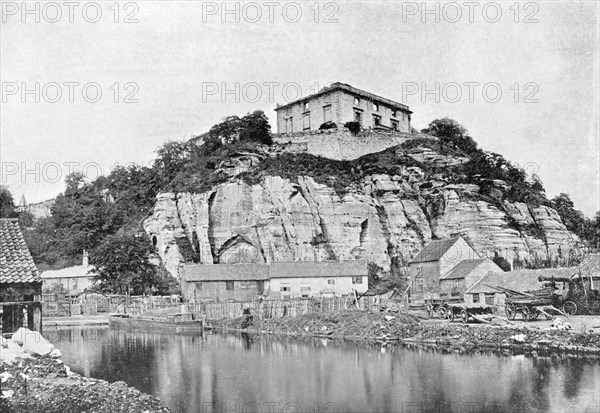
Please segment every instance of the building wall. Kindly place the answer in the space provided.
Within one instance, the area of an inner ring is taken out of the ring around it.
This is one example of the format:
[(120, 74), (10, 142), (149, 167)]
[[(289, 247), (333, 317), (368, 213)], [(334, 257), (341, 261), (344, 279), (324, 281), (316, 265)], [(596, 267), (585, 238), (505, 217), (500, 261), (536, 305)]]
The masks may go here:
[(447, 273), (453, 268), (461, 261), (469, 260), (480, 259), (479, 255), (469, 245), (463, 238), (459, 238), (453, 245), (440, 259), (440, 275), (443, 275)]
[[(324, 110), (324, 106), (331, 106), (330, 112), (331, 114), (331, 121), (335, 122), (339, 122), (341, 113), (339, 103), (342, 93), (341, 91), (331, 91), (333, 92), (321, 95), (309, 100), (303, 100), (295, 103), (283, 109), (277, 111), (277, 129), (278, 133), (300, 132), (305, 130), (303, 118), (305, 113), (309, 113), (310, 122), (310, 126), (309, 130), (318, 130), (321, 125), (325, 123)], [(286, 120), (292, 117), (292, 120), (293, 129), (290, 131), (290, 124)], [(304, 107), (305, 102), (309, 102), (309, 106), (306, 111)]]
[[(415, 280), (412, 284), (410, 292), (411, 302), (421, 302), (425, 299), (439, 297), (439, 262), (436, 261), (429, 262), (409, 264), (409, 270), (410, 278)], [(423, 282), (422, 284), (422, 289), (419, 288), (421, 284), (418, 282), (417, 275), (419, 272), (419, 268), (422, 268), (418, 278), (422, 278)]]
[[(361, 276), (362, 283), (354, 284), (352, 276), (326, 278), (322, 277), (290, 278), (271, 278), (270, 285), (269, 297), (274, 298), (288, 298), (317, 297), (324, 295), (340, 296), (341, 295), (351, 294), (355, 290), (359, 293), (363, 293), (367, 291), (368, 287), (368, 276)], [(289, 287), (289, 291), (281, 291), (283, 286)], [(328, 282), (332, 280), (333, 284)]]
[[(183, 296), (190, 300), (196, 299), (197, 300), (225, 300), (248, 301), (256, 298), (260, 296), (256, 280), (244, 282), (240, 281), (233, 281), (233, 290), (228, 290), (226, 281), (182, 282), (182, 289), (186, 289), (184, 293), (182, 290)], [(263, 281), (265, 293), (268, 288), (268, 281)]]
[(352, 134), (347, 128), (336, 129), (276, 134), (272, 135), (274, 142), (282, 147), (286, 152), (299, 153), (306, 153), (338, 160), (352, 160), (371, 153), (379, 152), (391, 147), (399, 145), (412, 139), (425, 138), (432, 138), (431, 136), (420, 134), (412, 134), (404, 132), (380, 131), (363, 131), (356, 135)]
[(341, 93), (340, 106), (341, 117), (340, 122), (343, 124), (355, 120), (354, 112), (356, 108), (362, 112), (362, 124), (363, 128), (373, 128), (375, 125), (373, 119), (373, 115), (377, 115), (381, 117), (381, 125), (388, 127), (392, 127), (392, 119), (398, 122), (398, 131), (403, 132), (410, 132), (410, 114), (401, 110), (397, 110), (396, 116), (393, 116), (393, 108), (380, 102), (379, 102), (379, 110), (375, 111), (373, 107), (373, 101), (359, 96), (359, 103), (355, 105), (355, 96), (347, 93)]
[(498, 293), (493, 293), (487, 294), (483, 293), (471, 294), (465, 294), (464, 298), (466, 303), (479, 303), (486, 304), (486, 296), (493, 297), (493, 305), (499, 308), (503, 308), (505, 304), (506, 296), (504, 293)]
[(440, 290), (442, 294), (452, 295), (452, 293), (459, 293), (461, 296), (481, 278), (490, 272), (502, 272), (502, 270), (493, 262), (489, 260), (485, 260), (462, 279), (440, 280)]
[[(393, 108), (378, 101), (379, 110), (375, 111), (373, 107), (373, 101), (359, 96), (359, 103), (355, 105), (355, 95), (341, 90), (335, 90), (310, 99), (299, 101), (285, 108), (277, 110), (277, 133), (299, 132), (306, 129), (303, 120), (304, 114), (308, 113), (310, 117), (310, 130), (318, 130), (321, 125), (326, 122), (324, 115), (324, 107), (331, 105), (331, 121), (341, 126), (355, 120), (354, 111), (358, 108), (362, 113), (362, 128), (374, 128), (373, 115), (381, 116), (381, 125), (392, 128), (392, 119), (398, 122), (398, 131), (405, 132), (410, 132), (411, 127), (410, 120), (410, 113), (398, 109), (395, 116), (393, 116)], [(286, 120), (293, 117), (293, 130), (290, 130), (290, 125)], [(305, 109), (305, 101), (309, 107)]]

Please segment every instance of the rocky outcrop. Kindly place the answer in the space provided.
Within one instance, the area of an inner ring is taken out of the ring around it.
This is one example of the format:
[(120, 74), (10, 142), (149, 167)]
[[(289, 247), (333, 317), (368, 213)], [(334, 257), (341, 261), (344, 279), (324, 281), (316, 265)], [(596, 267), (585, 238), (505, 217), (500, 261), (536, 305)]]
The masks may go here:
[[(267, 176), (254, 186), (235, 178), (204, 193), (163, 193), (158, 196), (153, 214), (145, 222), (144, 227), (155, 243), (165, 266), (175, 276), (182, 259), (177, 240), (185, 237), (199, 255), (200, 262), (205, 264), (241, 262), (258, 262), (363, 258), (388, 270), (393, 258), (408, 261), (430, 240), (460, 234), (466, 235), (481, 256), (503, 255), (510, 263), (515, 259), (553, 258), (577, 249), (578, 238), (566, 229), (556, 211), (544, 206), (532, 208), (520, 203), (487, 202), (477, 198), (479, 186), (450, 184), (440, 179), (426, 180), (418, 167), (410, 166), (398, 175), (367, 175), (361, 184), (343, 195), (307, 176), (299, 176), (295, 182), (276, 176)], [(439, 162), (439, 158), (428, 154), (429, 158)]]

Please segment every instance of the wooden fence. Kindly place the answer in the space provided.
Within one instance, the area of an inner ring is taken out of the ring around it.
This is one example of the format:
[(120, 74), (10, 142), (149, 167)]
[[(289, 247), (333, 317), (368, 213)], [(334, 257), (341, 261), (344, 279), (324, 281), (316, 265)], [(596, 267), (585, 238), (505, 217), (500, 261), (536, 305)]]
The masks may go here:
[(353, 309), (357, 310), (370, 311), (378, 309), (378, 299), (375, 297), (362, 297), (357, 302), (353, 296), (343, 296), (341, 297), (327, 297), (303, 299), (277, 300), (250, 301), (238, 302), (224, 302), (188, 303), (188, 310), (198, 316), (203, 316), (210, 320), (217, 320), (225, 318), (235, 318), (242, 317), (244, 309), (248, 308), (253, 316), (258, 319), (289, 317), (298, 317), (306, 314), (331, 312), (341, 310), (348, 310)]

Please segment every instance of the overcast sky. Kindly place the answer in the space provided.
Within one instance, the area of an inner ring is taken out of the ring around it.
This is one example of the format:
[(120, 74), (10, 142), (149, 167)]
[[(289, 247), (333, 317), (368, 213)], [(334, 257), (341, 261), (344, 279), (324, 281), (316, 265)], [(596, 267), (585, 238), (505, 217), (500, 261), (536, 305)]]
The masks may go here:
[(428, 3), (430, 13), (425, 14), (421, 3), (368, 1), (360, 2), (284, 2), (228, 3), (232, 13), (223, 15), (222, 2), (162, 1), (140, 1), (113, 7), (114, 2), (82, 2), (72, 10), (59, 1), (61, 16), (54, 5), (29, 2), (33, 14), (24, 14), (21, 3), (2, 2), (0, 61), (2, 100), (0, 117), (2, 184), (7, 184), (17, 199), (24, 193), (30, 203), (50, 198), (63, 190), (63, 180), (70, 167), (82, 169), (92, 177), (118, 163), (149, 163), (157, 147), (168, 140), (180, 140), (205, 131), (228, 115), (263, 109), (276, 127), (274, 107), (301, 95), (310, 94), (327, 83), (339, 81), (408, 104), (413, 112), (413, 125), (420, 130), (435, 118), (452, 117), (464, 125), (482, 148), (501, 154), (542, 178), (549, 198), (560, 192), (569, 192), (577, 207), (590, 215), (599, 209), (598, 2), (528, 2), (514, 6), (514, 2), (482, 2), (470, 9), (465, 3)]

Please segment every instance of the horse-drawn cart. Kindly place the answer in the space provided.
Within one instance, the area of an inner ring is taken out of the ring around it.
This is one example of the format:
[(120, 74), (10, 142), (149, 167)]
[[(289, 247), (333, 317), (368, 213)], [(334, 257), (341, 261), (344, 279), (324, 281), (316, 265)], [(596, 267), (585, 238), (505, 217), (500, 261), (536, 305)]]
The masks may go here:
[(435, 314), (441, 319), (446, 319), (448, 315), (448, 305), (452, 303), (460, 302), (462, 300), (458, 297), (455, 298), (440, 298), (426, 299), (425, 301), (428, 317), (428, 318), (432, 318)]
[(450, 321), (454, 321), (456, 319), (460, 319), (463, 323), (467, 323), (472, 320), (487, 322), (489, 321), (484, 318), (489, 318), (493, 316), (493, 306), (485, 304), (469, 303), (459, 302), (461, 303), (452, 303), (447, 305), (447, 316)]

